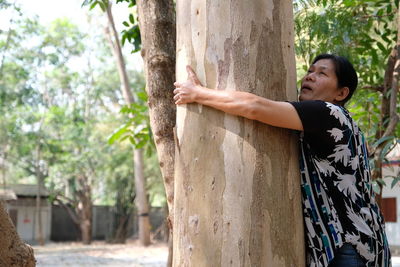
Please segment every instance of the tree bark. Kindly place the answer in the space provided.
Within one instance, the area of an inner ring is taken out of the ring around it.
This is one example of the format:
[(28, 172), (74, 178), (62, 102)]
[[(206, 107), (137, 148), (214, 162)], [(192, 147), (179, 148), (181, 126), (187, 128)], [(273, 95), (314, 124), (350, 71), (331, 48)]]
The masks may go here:
[(4, 203), (0, 200), (0, 236), (1, 234), (0, 243), (0, 266), (19, 267), (32, 267), (36, 266), (36, 262), (34, 256), (33, 249), (28, 245), (24, 243), (19, 237), (13, 224), (6, 211), (4, 207)]
[(141, 241), (142, 245), (146, 246), (150, 245), (150, 230), (149, 207), (148, 200), (147, 196), (143, 170), (144, 169), (143, 160), (143, 153), (141, 149), (136, 149), (134, 152), (134, 159), (135, 167), (134, 171), (135, 175), (136, 199), (137, 206), (138, 212), (139, 240)]
[(78, 204), (75, 208), (77, 214), (79, 219), (79, 225), (81, 232), (82, 244), (91, 244), (92, 238), (92, 211), (93, 207), (90, 183), (88, 181), (88, 177), (85, 175), (78, 175), (77, 179), (79, 186), (79, 188), (76, 193), (78, 200)]
[[(303, 226), (300, 191), (300, 175), (298, 169), (298, 138), (293, 131), (273, 127), (254, 121), (229, 115), (198, 104), (177, 107), (177, 139), (175, 159), (174, 244), (173, 266), (305, 266)], [(246, 91), (275, 100), (296, 100), (296, 85), (292, 1), (264, 0), (245, 1), (235, 0), (177, 0), (177, 81), (184, 81), (187, 77), (185, 66), (190, 65), (195, 69), (204, 86), (218, 90), (235, 90)]]
[(174, 185), (173, 181), (174, 177), (174, 158), (175, 148), (173, 128), (175, 127), (176, 115), (176, 109), (173, 99), (173, 93), (175, 77), (175, 61), (176, 37), (174, 5), (172, 0), (151, 0), (145, 1), (139, 0), (137, 3), (141, 33), (142, 47), (141, 53), (144, 60), (144, 65), (146, 80), (146, 88), (149, 98), (150, 120), (158, 155), (160, 167), (163, 176), (170, 216), (172, 219), (173, 195)]
[(139, 0), (137, 2), (142, 45), (141, 53), (144, 61), (144, 65), (146, 81), (146, 90), (149, 97), (149, 112), (151, 127), (153, 132), (161, 171), (163, 178), (169, 212), (168, 223), (170, 229), (169, 234), (169, 254), (167, 266), (172, 266), (172, 254), (173, 240), (172, 236), (174, 191), (174, 172), (175, 150), (174, 131), (176, 116), (176, 109), (173, 99), (173, 91), (175, 78), (176, 36), (176, 28), (174, 4), (172, 0)]
[[(150, 229), (149, 210), (149, 206), (146, 191), (146, 186), (143, 170), (143, 154), (142, 149), (134, 149), (134, 163), (136, 198), (136, 203), (138, 208), (139, 228), (139, 238), (142, 245), (147, 246), (150, 244)], [(113, 49), (112, 49), (117, 62), (117, 66), (121, 82), (121, 88), (126, 104), (130, 105), (134, 103), (134, 98), (132, 94), (126, 69), (126, 65), (123, 56), (118, 34), (116, 30), (112, 13), (111, 2), (108, 3), (107, 14), (109, 24), (109, 28), (112, 36), (108, 35), (110, 43)]]
[[(397, 38), (396, 42), (389, 56), (385, 72), (384, 83), (382, 93), (380, 120), (380, 127), (376, 134), (376, 140), (387, 137), (392, 136), (394, 133), (399, 120), (399, 117), (397, 113), (397, 97), (399, 89), (400, 58), (400, 57), (400, 9), (397, 10), (397, 24), (396, 22)], [(381, 155), (384, 148), (390, 140), (380, 143), (373, 152), (374, 168), (372, 171), (372, 179), (374, 180), (379, 178), (383, 178), (382, 171), (383, 161), (385, 155)], [(376, 196), (377, 201), (380, 206), (382, 199), (382, 193)], [(379, 186), (382, 190), (382, 185)]]
[[(38, 226), (37, 241), (39, 245), (44, 246), (45, 244), (45, 240), (43, 234), (43, 226), (41, 212), (42, 214), (41, 195), (41, 188), (43, 181), (41, 172), (40, 167), (41, 153), (41, 149), (40, 144), (37, 144), (36, 151), (36, 162), (35, 169), (37, 181), (37, 185), (36, 204), (36, 216), (38, 224)], [(42, 126), (42, 121), (41, 124)]]

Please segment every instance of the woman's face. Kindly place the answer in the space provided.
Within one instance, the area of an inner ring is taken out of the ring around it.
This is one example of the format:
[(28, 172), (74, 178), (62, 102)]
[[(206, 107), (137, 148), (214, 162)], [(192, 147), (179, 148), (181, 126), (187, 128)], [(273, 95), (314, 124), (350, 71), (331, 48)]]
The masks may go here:
[[(310, 100), (320, 100), (337, 104), (338, 103), (345, 99), (348, 93), (348, 88), (338, 88), (338, 80), (335, 71), (335, 67), (333, 63), (330, 59), (321, 59), (316, 62), (309, 68), (308, 72), (302, 80), (299, 101)], [(347, 93), (343, 92), (347, 89)]]

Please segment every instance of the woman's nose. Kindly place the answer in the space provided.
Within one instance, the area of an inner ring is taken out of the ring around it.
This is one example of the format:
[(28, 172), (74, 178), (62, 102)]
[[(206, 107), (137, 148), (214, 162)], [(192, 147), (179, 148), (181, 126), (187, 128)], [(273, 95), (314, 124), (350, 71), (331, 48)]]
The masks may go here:
[(308, 73), (307, 75), (306, 73), (305, 80), (310, 81), (310, 80), (314, 80), (314, 76), (313, 73)]

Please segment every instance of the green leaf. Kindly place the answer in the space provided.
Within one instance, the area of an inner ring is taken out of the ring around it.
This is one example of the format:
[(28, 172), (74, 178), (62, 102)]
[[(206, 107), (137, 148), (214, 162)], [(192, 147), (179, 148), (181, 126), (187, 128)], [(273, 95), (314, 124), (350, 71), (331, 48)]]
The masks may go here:
[(135, 22), (133, 14), (130, 14), (129, 17), (129, 21), (132, 23), (130, 24), (135, 24)]
[(96, 2), (92, 3), (89, 9), (91, 10), (98, 4), (97, 0)]
[(126, 39), (126, 35), (122, 35), (121, 43), (123, 47), (124, 46)]
[(372, 187), (373, 191), (377, 194), (380, 194), (381, 192), (381, 186), (380, 188), (379, 184), (375, 181), (372, 182)]
[(129, 140), (133, 146), (136, 146), (136, 142), (134, 138), (132, 137), (134, 136), (129, 136)]
[(387, 136), (382, 138), (381, 138), (376, 141), (372, 146), (375, 148), (377, 147), (381, 144), (391, 139), (393, 139), (396, 137), (392, 136)]
[(386, 186), (386, 185), (385, 181), (381, 178), (377, 178), (379, 179), (376, 179), (377, 183), (381, 186)]
[(381, 51), (385, 53), (387, 50), (383, 44), (379, 42), (376, 42), (378, 47)]
[(390, 152), (388, 151), (391, 151), (394, 145), (394, 144), (391, 143), (393, 142), (388, 142), (384, 147), (382, 150), (380, 157), (380, 158), (385, 159), (387, 154)]
[(139, 149), (143, 148), (146, 144), (147, 142), (147, 140), (143, 140), (139, 141), (136, 145), (136, 148)]
[(139, 99), (140, 100), (144, 102), (147, 102), (148, 100), (148, 96), (146, 92), (142, 91), (143, 92), (138, 92), (137, 95)]
[(395, 177), (392, 181), (391, 185), (391, 189), (393, 189), (400, 180), (400, 177)]
[(124, 21), (123, 24), (124, 26), (129, 27), (129, 23), (126, 21)]
[(108, 142), (109, 144), (113, 144), (116, 141), (121, 138), (122, 135), (126, 134), (129, 130), (127, 125), (123, 125), (123, 126), (119, 128), (113, 133), (108, 138)]

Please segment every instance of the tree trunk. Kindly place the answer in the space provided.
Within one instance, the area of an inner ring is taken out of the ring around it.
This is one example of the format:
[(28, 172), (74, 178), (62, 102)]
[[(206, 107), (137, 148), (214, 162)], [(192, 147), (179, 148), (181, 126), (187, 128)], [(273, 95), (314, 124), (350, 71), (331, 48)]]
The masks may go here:
[(40, 246), (44, 246), (45, 245), (45, 241), (43, 235), (43, 226), (42, 217), (41, 215), (42, 211), (41, 206), (42, 208), (41, 201), (41, 186), (43, 182), (42, 175), (40, 170), (40, 166), (41, 152), (40, 144), (38, 144), (36, 148), (36, 162), (35, 169), (37, 181), (37, 185), (36, 206), (36, 216), (37, 220), (36, 220), (38, 224), (37, 241)]
[(116, 230), (112, 242), (113, 243), (125, 244), (126, 243), (128, 227), (128, 221), (130, 217), (129, 215), (121, 215), (123, 216), (119, 216), (117, 220), (118, 221), (118, 225)]
[(91, 222), (87, 217), (80, 222), (80, 226), (82, 242), (83, 244), (87, 245), (91, 244), (92, 238), (92, 227)]
[(168, 218), (170, 230), (169, 247), (169, 254), (167, 266), (171, 266), (172, 260), (172, 248), (173, 244), (172, 233), (173, 218), (174, 182), (175, 143), (173, 130), (175, 126), (176, 116), (176, 108), (173, 101), (173, 92), (175, 77), (175, 69), (176, 29), (174, 5), (173, 0), (140, 0), (137, 2), (142, 45), (141, 53), (144, 61), (144, 65), (146, 81), (146, 90), (149, 97), (149, 113), (151, 126), (153, 133), (166, 194), (169, 214)]
[(176, 115), (176, 109), (173, 99), (173, 92), (175, 77), (175, 61), (176, 37), (174, 5), (172, 0), (150, 0), (144, 1), (140, 0), (137, 2), (141, 35), (142, 46), (141, 53), (144, 60), (146, 82), (146, 89), (149, 99), (150, 120), (158, 155), (159, 162), (165, 186), (170, 217), (172, 220), (174, 188), (174, 160), (175, 146), (173, 128), (175, 127)]
[(36, 266), (36, 262), (34, 256), (33, 249), (28, 245), (22, 242), (17, 233), (15, 228), (4, 207), (4, 203), (0, 200), (0, 236), (1, 234), (0, 243), (0, 266), (17, 267), (32, 267)]
[[(397, 11), (397, 22), (395, 26), (397, 33), (397, 40), (388, 58), (387, 64), (385, 72), (384, 83), (382, 93), (380, 120), (380, 127), (375, 136), (376, 140), (394, 135), (399, 119), (397, 112), (397, 97), (399, 89), (400, 58), (400, 8)], [(372, 171), (372, 179), (375, 180), (379, 178), (383, 178), (382, 171), (382, 164), (386, 155), (381, 155), (385, 146), (391, 140), (389, 140), (380, 143), (373, 152), (374, 168)], [(376, 200), (380, 206), (382, 199), (382, 194), (376, 195)], [(382, 190), (382, 185), (379, 186)]]
[[(229, 115), (198, 104), (177, 107), (177, 136), (175, 169), (174, 234), (174, 266), (293, 266), (300, 267), (305, 265), (303, 226), (300, 191), (300, 175), (298, 169), (297, 135), (292, 131), (273, 127), (254, 121)], [(194, 68), (203, 84), (211, 89), (247, 91), (275, 100), (296, 100), (296, 85), (292, 1), (264, 0), (245, 1), (237, 0), (177, 0), (177, 81), (184, 81), (187, 77), (185, 66), (190, 65)]]
[(36, 216), (37, 220), (36, 220), (38, 224), (37, 241), (40, 246), (44, 246), (45, 245), (45, 241), (43, 235), (43, 225), (41, 213), (42, 213), (41, 204), (41, 184), (39, 181), (39, 176), (38, 178), (38, 182), (36, 200)]
[(141, 149), (134, 150), (135, 176), (136, 198), (136, 203), (138, 211), (139, 240), (141, 241), (142, 245), (146, 246), (150, 245), (150, 230), (149, 210), (149, 206), (145, 186), (144, 176), (143, 169), (144, 169), (143, 162), (143, 154)]
[[(139, 229), (139, 238), (142, 245), (147, 246), (150, 244), (150, 229), (149, 210), (149, 206), (146, 192), (145, 179), (143, 169), (143, 154), (141, 149), (134, 149), (134, 160), (135, 176), (136, 202), (138, 207)], [(117, 66), (121, 82), (121, 88), (126, 104), (130, 105), (134, 103), (134, 99), (132, 94), (126, 69), (126, 65), (123, 56), (118, 36), (115, 26), (111, 7), (111, 3), (110, 1), (107, 10), (107, 14), (109, 25), (109, 30), (111, 31), (112, 39), (109, 34), (109, 39), (115, 57), (117, 61)]]
[(93, 205), (92, 201), (91, 188), (90, 184), (86, 175), (80, 175), (77, 177), (79, 185), (79, 188), (76, 193), (78, 200), (78, 204), (76, 208), (76, 214), (78, 214), (78, 218), (79, 225), (81, 232), (82, 244), (91, 244), (92, 238), (92, 213)]

